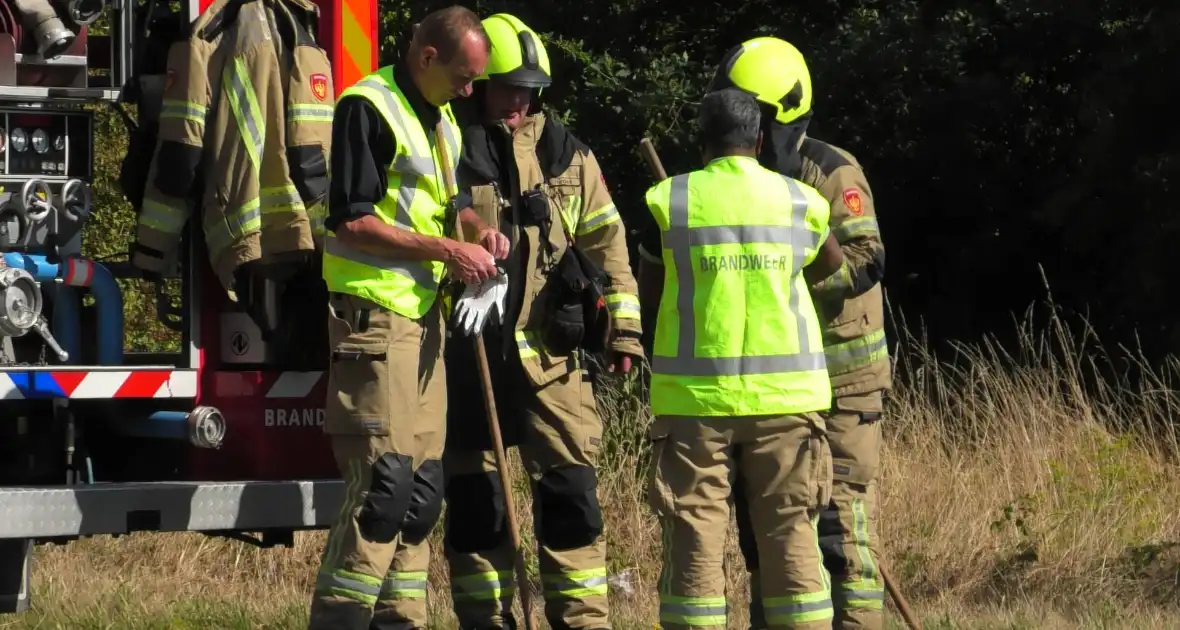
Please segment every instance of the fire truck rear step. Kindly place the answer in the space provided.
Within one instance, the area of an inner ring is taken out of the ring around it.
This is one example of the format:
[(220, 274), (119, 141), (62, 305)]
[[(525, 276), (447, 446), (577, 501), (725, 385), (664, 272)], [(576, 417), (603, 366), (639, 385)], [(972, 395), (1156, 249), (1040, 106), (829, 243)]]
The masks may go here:
[(58, 486), (0, 486), (0, 539), (46, 538), (120, 534), (136, 531), (198, 531), (202, 532), (316, 529), (328, 527), (337, 514), (343, 498), (344, 483), (339, 480), (306, 480), (298, 481), (98, 483), (68, 487)]

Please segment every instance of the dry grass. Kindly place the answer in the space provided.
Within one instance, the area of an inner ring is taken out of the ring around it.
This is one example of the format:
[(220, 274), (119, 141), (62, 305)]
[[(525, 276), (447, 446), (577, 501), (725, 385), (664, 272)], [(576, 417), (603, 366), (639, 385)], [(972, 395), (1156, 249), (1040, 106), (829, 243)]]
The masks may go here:
[[(1009, 355), (993, 344), (959, 349), (951, 362), (939, 363), (913, 337), (903, 340), (899, 361), (902, 377), (890, 401), (882, 501), (884, 548), (894, 573), (930, 628), (1180, 628), (1180, 613), (1175, 608), (1180, 552), (1172, 547), (1180, 540), (1180, 478), (1176, 466), (1177, 436), (1172, 421), (1180, 401), (1169, 385), (1177, 366), (1147, 374), (1137, 385), (1122, 377), (1084, 386), (1101, 367), (1119, 365), (1093, 350), (1091, 334), (1073, 334), (1055, 319), (1038, 333), (1026, 325), (1018, 352)], [(63, 548), (40, 548), (35, 556), (34, 613), (0, 620), (0, 628), (301, 628), (324, 533), (299, 535), (294, 549), (255, 550), (240, 544), (187, 534), (147, 535), (79, 541)], [(640, 500), (644, 457), (642, 397), (634, 380), (601, 391), (608, 432), (604, 450), (602, 496), (607, 512), (615, 628), (651, 628), (655, 617), (654, 580), (658, 542), (650, 515)], [(438, 627), (452, 627), (444, 564), (436, 553), (431, 595)], [(744, 599), (745, 576), (730, 570), (735, 601)], [(739, 604), (730, 627), (744, 628), (745, 608)], [(731, 567), (741, 566), (731, 539)], [(890, 614), (890, 626), (901, 627), (899, 618)]]

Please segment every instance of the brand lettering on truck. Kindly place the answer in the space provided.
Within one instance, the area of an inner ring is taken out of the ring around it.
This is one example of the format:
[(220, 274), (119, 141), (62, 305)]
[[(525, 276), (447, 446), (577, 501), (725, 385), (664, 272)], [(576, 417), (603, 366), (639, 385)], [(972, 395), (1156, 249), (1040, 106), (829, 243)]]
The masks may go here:
[(287, 409), (282, 408), (278, 409), (264, 409), (264, 426), (269, 427), (323, 427), (325, 420), (325, 410), (321, 408), (295, 408)]

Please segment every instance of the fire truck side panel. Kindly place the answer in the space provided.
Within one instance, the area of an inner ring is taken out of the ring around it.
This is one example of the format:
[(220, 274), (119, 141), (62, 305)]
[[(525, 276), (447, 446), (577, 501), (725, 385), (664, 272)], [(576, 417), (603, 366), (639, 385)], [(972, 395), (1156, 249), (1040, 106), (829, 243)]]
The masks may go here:
[[(186, 478), (193, 480), (261, 479), (265, 480), (338, 478), (338, 470), (322, 430), (326, 379), (324, 363), (301, 371), (273, 369), (275, 352), (263, 339), (259, 328), (246, 313), (234, 311), (215, 278), (202, 263), (200, 325), (203, 340), (200, 385), (196, 403), (220, 409), (226, 421), (226, 443), (220, 450), (190, 449)], [(316, 0), (320, 10), (320, 45), (327, 50), (333, 67), (333, 85), (337, 95), (377, 67), (377, 3), (372, 0)], [(211, 1), (199, 0), (202, 12)], [(310, 334), (308, 339), (321, 340), (320, 335)]]

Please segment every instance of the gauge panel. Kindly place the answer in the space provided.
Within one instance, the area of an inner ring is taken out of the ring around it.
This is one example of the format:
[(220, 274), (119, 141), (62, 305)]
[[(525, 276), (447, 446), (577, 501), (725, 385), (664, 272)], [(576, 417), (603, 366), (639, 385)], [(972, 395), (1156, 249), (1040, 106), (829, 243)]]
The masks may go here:
[(89, 181), (92, 175), (91, 116), (89, 112), (72, 111), (0, 109), (0, 181), (10, 182), (35, 177), (49, 181), (77, 178)]

